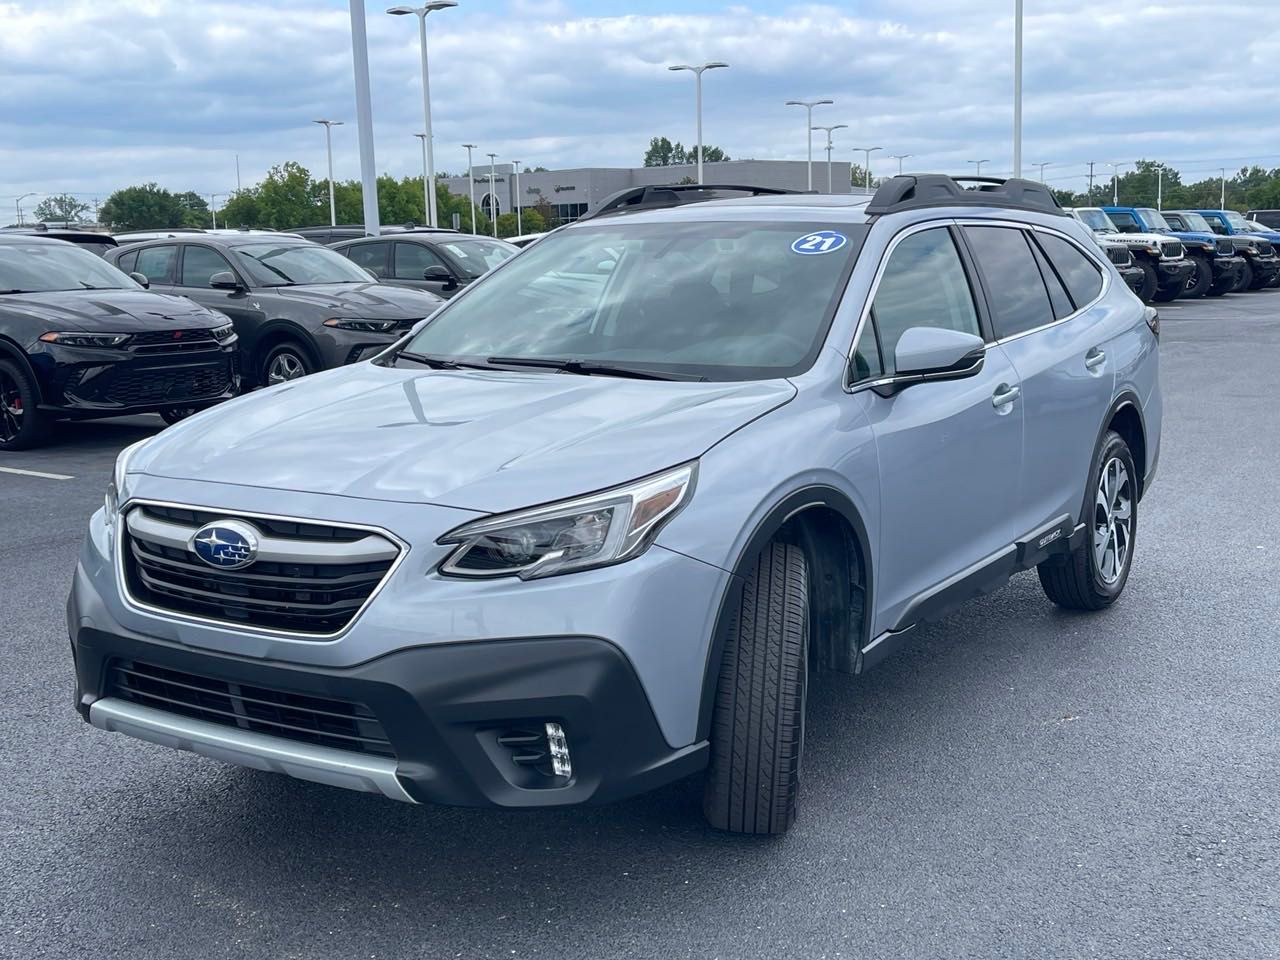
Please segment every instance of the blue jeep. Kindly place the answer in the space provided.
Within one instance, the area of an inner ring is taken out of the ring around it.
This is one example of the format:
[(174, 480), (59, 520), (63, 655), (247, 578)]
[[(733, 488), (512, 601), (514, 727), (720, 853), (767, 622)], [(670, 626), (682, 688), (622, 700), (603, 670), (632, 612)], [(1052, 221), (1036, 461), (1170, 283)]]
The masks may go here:
[(1251, 277), (1250, 282), (1241, 286), (1251, 289), (1259, 289), (1280, 283), (1280, 258), (1274, 253), (1280, 245), (1280, 231), (1273, 230), (1261, 232), (1254, 229), (1242, 215), (1235, 211), (1223, 210), (1198, 210), (1187, 212), (1198, 214), (1216, 234), (1232, 237), (1237, 245), (1252, 249), (1256, 246), (1256, 253), (1248, 254)]
[(1217, 296), (1245, 288), (1243, 282), (1246, 263), (1243, 257), (1238, 255), (1234, 241), (1221, 239), (1205, 224), (1194, 225), (1169, 219), (1160, 211), (1150, 208), (1111, 206), (1103, 208), (1122, 233), (1146, 232), (1170, 235), (1182, 241), (1186, 255), (1195, 265), (1195, 271), (1183, 296), (1193, 298), (1206, 295)]

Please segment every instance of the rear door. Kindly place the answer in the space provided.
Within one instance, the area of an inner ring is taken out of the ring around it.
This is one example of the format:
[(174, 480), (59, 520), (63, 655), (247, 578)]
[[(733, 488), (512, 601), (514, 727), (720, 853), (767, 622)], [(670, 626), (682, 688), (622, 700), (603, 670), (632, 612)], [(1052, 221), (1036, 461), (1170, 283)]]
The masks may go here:
[(1023, 468), (1020, 479), (1018, 537), (1041, 536), (1064, 522), (1078, 523), (1099, 431), (1114, 395), (1115, 358), (1109, 342), (1116, 332), (1101, 297), (1110, 275), (1080, 244), (1057, 232), (1017, 224), (966, 224), (964, 234), (977, 263), (996, 339), (1011, 361), (1021, 382), (1025, 424)]
[[(257, 305), (256, 299), (248, 290), (244, 277), (219, 250), (209, 246), (188, 243), (183, 245), (178, 273), (179, 279), (174, 291), (203, 305), (226, 315), (231, 319), (242, 342), (242, 349), (248, 349), (254, 341), (257, 330), (267, 317)], [(240, 288), (233, 290), (211, 287), (211, 280), (214, 275), (228, 272), (237, 277), (241, 284)]]
[(1000, 346), (990, 345), (981, 372), (964, 379), (913, 384), (887, 398), (875, 392), (872, 385), (894, 375), (894, 350), (903, 332), (914, 327), (941, 327), (985, 336), (979, 302), (953, 227), (941, 225), (902, 235), (888, 254), (855, 352), (855, 365), (862, 399), (876, 439), (881, 483), (881, 537), (877, 568), (877, 633), (934, 617), (956, 603), (976, 580), (997, 583), (1013, 569), (1009, 547), (1016, 535), (1012, 517), (1018, 493), (1022, 455), (1023, 415), (1016, 372)]
[(390, 243), (385, 241), (378, 241), (369, 243), (357, 243), (337, 247), (338, 252), (360, 266), (367, 270), (380, 280), (387, 279), (390, 271), (389, 264)]

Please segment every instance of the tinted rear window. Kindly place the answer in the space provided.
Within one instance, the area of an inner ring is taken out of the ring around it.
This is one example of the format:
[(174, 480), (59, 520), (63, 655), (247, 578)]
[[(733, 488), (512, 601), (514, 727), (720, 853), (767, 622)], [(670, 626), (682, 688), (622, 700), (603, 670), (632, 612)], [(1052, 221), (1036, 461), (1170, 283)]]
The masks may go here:
[(1085, 306), (1097, 298), (1102, 288), (1102, 274), (1097, 266), (1073, 244), (1062, 238), (1046, 234), (1037, 234), (1037, 239), (1068, 291), (1077, 309)]
[(1048, 294), (1024, 232), (1020, 229), (999, 227), (966, 227), (965, 231), (982, 272), (987, 299), (992, 313), (992, 321), (996, 338), (1001, 339), (1050, 323), (1055, 319)]

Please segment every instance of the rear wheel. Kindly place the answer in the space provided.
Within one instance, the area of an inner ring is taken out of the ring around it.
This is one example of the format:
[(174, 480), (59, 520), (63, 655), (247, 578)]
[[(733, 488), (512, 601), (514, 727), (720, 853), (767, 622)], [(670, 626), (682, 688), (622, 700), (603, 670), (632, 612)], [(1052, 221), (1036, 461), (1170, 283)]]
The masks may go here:
[(1144, 303), (1150, 303), (1155, 297), (1158, 287), (1158, 276), (1154, 267), (1150, 263), (1140, 260), (1135, 263), (1143, 272), (1144, 276), (1141, 284), (1136, 292)]
[(296, 342), (285, 341), (270, 348), (263, 361), (261, 371), (261, 381), (264, 386), (271, 386), (300, 378), (313, 372), (315, 367), (306, 350)]
[(1247, 260), (1236, 284), (1232, 292), (1241, 292), (1251, 288), (1253, 281), (1253, 271), (1252, 266)]
[(807, 682), (808, 606), (808, 571), (803, 553), (797, 546), (773, 543), (764, 549), (743, 584), (741, 600), (729, 628), (718, 682), (711, 738), (711, 758), (704, 791), (704, 812), (710, 824), (718, 829), (754, 834), (779, 834), (786, 831), (796, 816)]
[(38, 410), (38, 398), (35, 385), (27, 372), (14, 361), (0, 361), (0, 451), (17, 451), (35, 446), (47, 440), (49, 422), (47, 416)]
[(1099, 610), (1113, 603), (1124, 589), (1131, 565), (1137, 530), (1137, 491), (1138, 477), (1129, 447), (1119, 434), (1109, 431), (1106, 435), (1091, 478), (1092, 502), (1085, 519), (1086, 541), (1072, 553), (1055, 556), (1039, 564), (1037, 569), (1042, 587), (1051, 601), (1067, 609)]
[(1206, 257), (1194, 256), (1190, 258), (1195, 268), (1182, 294), (1184, 298), (1193, 299), (1202, 297), (1212, 288), (1212, 268)]

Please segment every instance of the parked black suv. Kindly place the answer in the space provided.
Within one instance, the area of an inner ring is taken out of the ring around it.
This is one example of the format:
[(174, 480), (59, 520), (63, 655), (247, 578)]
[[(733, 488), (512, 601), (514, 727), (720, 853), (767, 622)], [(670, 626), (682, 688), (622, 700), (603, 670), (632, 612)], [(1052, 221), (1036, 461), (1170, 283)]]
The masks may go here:
[(393, 237), (370, 237), (333, 244), (335, 250), (387, 283), (428, 291), (446, 299), (450, 298), (471, 282), (519, 252), (519, 248), (505, 241), (487, 237), (454, 233), (414, 231), (397, 234)]
[(2, 236), (40, 236), (72, 243), (102, 257), (119, 245), (116, 239), (105, 233), (73, 227), (57, 227), (41, 223), (31, 227), (6, 228)]
[(63, 241), (29, 235), (0, 235), (0, 451), (24, 449), (48, 439), (50, 421), (61, 418), (83, 419), (160, 412), (171, 422), (188, 412), (234, 396), (239, 387), (235, 332), (226, 317), (183, 299), (151, 293), (97, 256)]
[(269, 385), (372, 356), (439, 307), (441, 299), (425, 291), (406, 290), (375, 282), (370, 274), (331, 250), (301, 238), (258, 234), (201, 235), (135, 244), (117, 251), (107, 259), (127, 271), (135, 271), (147, 277), (153, 290), (179, 294), (231, 317), (240, 338), (245, 379), (252, 385)]

